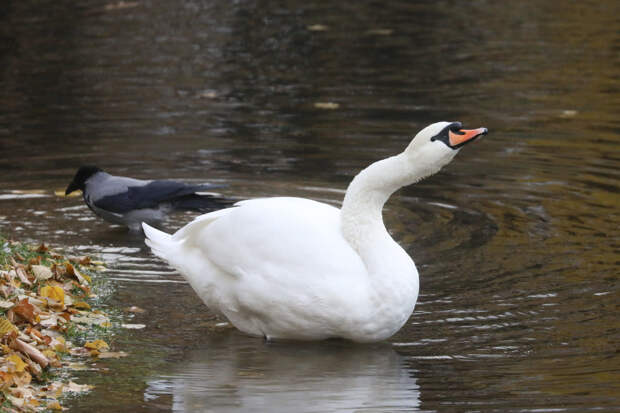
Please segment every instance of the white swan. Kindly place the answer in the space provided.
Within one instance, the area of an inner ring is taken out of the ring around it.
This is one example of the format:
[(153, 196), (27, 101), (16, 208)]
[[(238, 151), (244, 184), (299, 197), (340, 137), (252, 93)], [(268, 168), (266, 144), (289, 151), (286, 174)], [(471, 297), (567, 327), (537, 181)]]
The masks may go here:
[(419, 290), (418, 272), (412, 259), (391, 237), (383, 224), (382, 209), (391, 194), (400, 188), (418, 181), (434, 173), (450, 162), (463, 145), (486, 133), (487, 129), (464, 130), (459, 122), (438, 122), (421, 130), (402, 153), (374, 163), (359, 173), (348, 187), (341, 209), (308, 199), (287, 197), (264, 198), (239, 202), (233, 207), (202, 215), (172, 235), (143, 224), (147, 244), (157, 256), (165, 260), (185, 277), (199, 296), (210, 309), (224, 316), (241, 331), (271, 339), (304, 339), (309, 340), (339, 337), (361, 342), (379, 341), (388, 338), (401, 328), (413, 311)]

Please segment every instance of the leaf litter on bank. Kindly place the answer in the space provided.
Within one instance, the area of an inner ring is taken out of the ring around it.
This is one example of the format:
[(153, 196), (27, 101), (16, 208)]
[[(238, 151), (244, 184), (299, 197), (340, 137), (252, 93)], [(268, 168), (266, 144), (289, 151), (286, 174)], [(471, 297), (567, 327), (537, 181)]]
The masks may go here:
[[(89, 369), (88, 363), (99, 359), (125, 357), (127, 353), (110, 351), (110, 345), (101, 338), (85, 342), (84, 337), (93, 335), (96, 329), (111, 327), (110, 318), (103, 312), (93, 309), (86, 301), (95, 295), (91, 292), (92, 278), (86, 273), (99, 270), (102, 264), (87, 257), (77, 258), (68, 258), (51, 251), (44, 245), (33, 247), (0, 238), (0, 410), (8, 412), (33, 412), (47, 410), (62, 410), (61, 397), (66, 393), (82, 393), (90, 390), (92, 386), (85, 384), (78, 384), (62, 377), (63, 372), (77, 369)], [(86, 363), (76, 362), (74, 357), (85, 358)]]

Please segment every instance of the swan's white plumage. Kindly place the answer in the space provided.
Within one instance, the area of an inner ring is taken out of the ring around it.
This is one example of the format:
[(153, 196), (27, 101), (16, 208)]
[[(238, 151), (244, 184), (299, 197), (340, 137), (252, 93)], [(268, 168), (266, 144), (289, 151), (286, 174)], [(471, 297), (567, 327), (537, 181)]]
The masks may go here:
[[(329, 205), (305, 199), (280, 197), (250, 200), (239, 203), (236, 207), (203, 215), (172, 236), (160, 232), (146, 227), (147, 242), (156, 254), (186, 275), (196, 292), (210, 308), (218, 310), (240, 329), (249, 333), (276, 338), (280, 337), (310, 339), (343, 336), (344, 332), (355, 316), (372, 322), (372, 310), (362, 315), (358, 310), (361, 300), (368, 300), (367, 270), (359, 256), (343, 238), (339, 229), (340, 210)], [(296, 329), (295, 334), (285, 333)]]
[(389, 235), (383, 224), (381, 212), (384, 203), (395, 190), (435, 172), (451, 160), (458, 151), (429, 139), (449, 124), (441, 121), (422, 130), (402, 154), (375, 163), (360, 173), (349, 186), (342, 209), (307, 199), (287, 197), (266, 198), (243, 201), (230, 208), (202, 215), (172, 235), (167, 234), (143, 224), (148, 243), (154, 253), (182, 273), (206, 305), (228, 318), (231, 323), (244, 332), (269, 338), (312, 339), (339, 337), (360, 341), (375, 341), (385, 339), (400, 329), (412, 312), (418, 295), (418, 273), (412, 259)]

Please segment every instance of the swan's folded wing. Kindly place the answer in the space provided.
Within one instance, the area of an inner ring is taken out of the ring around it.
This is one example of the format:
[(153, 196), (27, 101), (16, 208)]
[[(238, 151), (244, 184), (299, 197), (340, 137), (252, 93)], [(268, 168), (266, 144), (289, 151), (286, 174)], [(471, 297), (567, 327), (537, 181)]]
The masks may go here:
[(199, 248), (204, 256), (220, 268), (236, 276), (254, 278), (257, 282), (272, 283), (293, 288), (304, 286), (311, 288), (314, 283), (327, 279), (358, 277), (367, 270), (358, 255), (342, 237), (340, 229), (340, 213), (337, 208), (307, 199), (282, 197), (250, 200), (239, 203), (237, 207), (204, 215), (177, 233), (174, 238), (183, 236), (190, 243)]

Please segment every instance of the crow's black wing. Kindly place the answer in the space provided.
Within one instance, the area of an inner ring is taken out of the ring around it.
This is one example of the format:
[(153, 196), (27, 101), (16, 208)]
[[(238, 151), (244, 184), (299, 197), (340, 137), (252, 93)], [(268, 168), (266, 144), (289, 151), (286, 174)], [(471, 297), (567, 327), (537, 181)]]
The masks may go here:
[(152, 181), (144, 185), (133, 186), (127, 187), (127, 191), (116, 194), (103, 197), (93, 202), (96, 207), (115, 213), (126, 213), (132, 210), (150, 208), (156, 208), (162, 203), (172, 202), (178, 198), (182, 198), (193, 194), (198, 191), (203, 191), (221, 187), (218, 185), (188, 185), (183, 183), (172, 181)]

